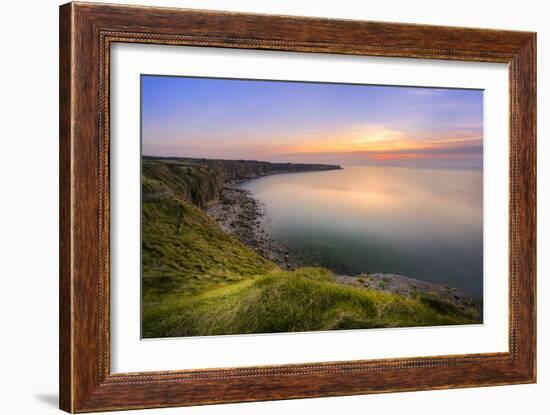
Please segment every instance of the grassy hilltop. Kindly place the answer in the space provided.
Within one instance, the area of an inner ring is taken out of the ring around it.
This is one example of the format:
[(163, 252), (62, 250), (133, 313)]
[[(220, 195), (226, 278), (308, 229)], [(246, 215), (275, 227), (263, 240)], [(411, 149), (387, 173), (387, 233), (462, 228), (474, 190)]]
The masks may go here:
[[(285, 271), (221, 230), (201, 209), (217, 197), (226, 180), (239, 179), (230, 175), (251, 176), (281, 172), (285, 167), (254, 166), (250, 164), (243, 166), (235, 162), (228, 167), (221, 161), (210, 162), (205, 160), (144, 158), (142, 178), (143, 203), (142, 210), (142, 334), (144, 338), (161, 337), (304, 331), (384, 327), (397, 327), (479, 323), (479, 317), (470, 310), (462, 310), (435, 294), (398, 295), (378, 290), (348, 286), (336, 283), (330, 271), (320, 268), (300, 268), (293, 271)], [(269, 170), (258, 173), (259, 168)]]

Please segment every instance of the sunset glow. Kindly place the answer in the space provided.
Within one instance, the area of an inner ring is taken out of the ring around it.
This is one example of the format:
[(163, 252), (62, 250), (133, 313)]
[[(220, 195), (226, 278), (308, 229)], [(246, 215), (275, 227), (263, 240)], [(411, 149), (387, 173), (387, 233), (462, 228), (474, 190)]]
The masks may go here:
[(328, 162), (342, 164), (381, 164), (411, 166), (480, 168), (482, 164), (483, 114), (483, 91), (470, 90), (291, 82), (148, 76), (142, 76), (142, 125), (143, 153), (148, 155), (300, 162)]

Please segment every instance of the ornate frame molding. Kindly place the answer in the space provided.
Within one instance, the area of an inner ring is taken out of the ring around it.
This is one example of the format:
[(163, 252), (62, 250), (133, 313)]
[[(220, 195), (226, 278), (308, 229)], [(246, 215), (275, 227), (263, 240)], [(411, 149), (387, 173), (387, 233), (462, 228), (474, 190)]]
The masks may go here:
[[(60, 8), (60, 297), (60, 407), (66, 411), (77, 412), (323, 396), (535, 382), (535, 299), (536, 109), (536, 37), (533, 33), (259, 15), (77, 3), (70, 3)], [(110, 297), (109, 282), (109, 89), (110, 45), (116, 42), (274, 50), (509, 63), (510, 67), (510, 270), (510, 313), (509, 352), (417, 358), (313, 363), (276, 366), (112, 374), (110, 369), (109, 306)]]

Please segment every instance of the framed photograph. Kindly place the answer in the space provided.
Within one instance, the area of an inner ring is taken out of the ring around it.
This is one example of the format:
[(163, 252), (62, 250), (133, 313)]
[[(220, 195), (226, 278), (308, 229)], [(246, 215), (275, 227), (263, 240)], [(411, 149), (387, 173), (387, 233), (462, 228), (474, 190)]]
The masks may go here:
[(60, 407), (68, 413), (527, 383), (536, 382), (535, 266), (536, 256), (536, 34), (525, 32), (81, 3), (70, 3), (60, 7)]

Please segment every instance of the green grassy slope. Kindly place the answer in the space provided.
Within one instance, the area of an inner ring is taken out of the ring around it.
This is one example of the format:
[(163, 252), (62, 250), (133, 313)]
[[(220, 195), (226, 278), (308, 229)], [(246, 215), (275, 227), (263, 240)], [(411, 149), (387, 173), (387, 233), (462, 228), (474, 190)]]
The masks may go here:
[(200, 209), (188, 202), (179, 187), (181, 170), (160, 169), (164, 177), (149, 175), (144, 168), (142, 220), (142, 263), (143, 269), (142, 336), (148, 338), (157, 337), (303, 331), (339, 329), (457, 324), (478, 322), (475, 316), (463, 311), (433, 295), (419, 295), (415, 298), (366, 289), (340, 285), (334, 282), (330, 271), (317, 268), (303, 268), (293, 271), (282, 271), (274, 264), (225, 233)]
[(142, 268), (143, 310), (145, 315), (158, 304), (168, 301), (169, 296), (190, 296), (209, 288), (237, 281), (276, 269), (275, 264), (258, 255), (230, 236), (224, 233), (203, 211), (187, 202), (167, 195), (163, 195), (150, 200), (144, 200), (142, 208)]

